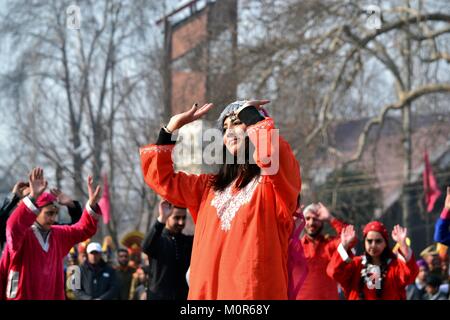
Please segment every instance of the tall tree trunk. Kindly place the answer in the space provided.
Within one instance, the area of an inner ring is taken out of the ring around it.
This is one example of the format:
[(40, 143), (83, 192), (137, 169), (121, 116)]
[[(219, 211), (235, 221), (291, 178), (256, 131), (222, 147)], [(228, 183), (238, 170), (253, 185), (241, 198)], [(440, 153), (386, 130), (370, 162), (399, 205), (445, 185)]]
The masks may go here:
[(172, 115), (171, 96), (172, 91), (171, 86), (172, 79), (171, 58), (171, 38), (172, 32), (171, 25), (169, 21), (165, 20), (164, 23), (164, 56), (162, 72), (163, 78), (163, 90), (164, 92), (163, 97), (164, 105), (161, 111), (160, 115), (163, 122), (167, 123)]
[[(411, 190), (412, 156), (412, 143), (411, 136), (412, 132), (411, 125), (411, 110), (412, 104), (408, 102), (402, 109), (402, 138), (404, 155), (403, 172), (403, 180), (404, 182), (402, 196), (402, 222), (404, 227), (410, 229), (411, 221)], [(411, 38), (406, 34), (404, 53), (406, 68), (406, 77), (405, 86), (408, 91), (412, 90), (412, 85), (413, 63), (411, 49), (412, 51)], [(407, 7), (410, 8), (410, 4), (407, 0)], [(409, 29), (409, 26), (405, 27)]]
[[(81, 141), (78, 130), (72, 128), (72, 136), (74, 151), (72, 154), (73, 176), (73, 182), (74, 198), (77, 200), (82, 202), (82, 200), (84, 197), (83, 193), (84, 188), (83, 177), (83, 161), (82, 156), (80, 151), (81, 149)], [(76, 125), (72, 125), (73, 128)]]
[(402, 110), (402, 120), (403, 142), (404, 157), (403, 170), (403, 178), (404, 180), (402, 198), (402, 223), (404, 227), (409, 228), (410, 226), (411, 204), (411, 182), (412, 160), (412, 153), (411, 130), (411, 105), (406, 105)]
[(115, 212), (115, 208), (113, 199), (115, 199), (116, 190), (115, 189), (115, 169), (114, 171), (115, 166), (114, 147), (113, 142), (114, 122), (112, 117), (108, 127), (109, 129), (108, 150), (109, 172), (109, 179), (108, 183), (109, 187), (110, 205), (110, 220), (107, 226), (108, 232), (112, 238), (116, 247), (118, 249), (120, 240), (118, 239), (118, 235), (116, 227)]

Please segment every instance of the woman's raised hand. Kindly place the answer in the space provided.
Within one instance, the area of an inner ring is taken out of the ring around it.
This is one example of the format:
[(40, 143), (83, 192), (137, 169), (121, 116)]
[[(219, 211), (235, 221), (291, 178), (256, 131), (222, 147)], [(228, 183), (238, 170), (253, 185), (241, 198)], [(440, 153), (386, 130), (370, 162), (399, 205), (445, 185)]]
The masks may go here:
[(33, 168), (29, 175), (29, 180), (30, 196), (35, 200), (44, 192), (47, 187), (48, 183), (44, 176), (44, 172), (42, 168), (38, 167), (34, 168)]
[(399, 225), (395, 225), (392, 231), (392, 234), (391, 234), (394, 241), (398, 242), (400, 244), (406, 243), (407, 233), (407, 228), (404, 228)]
[(345, 249), (347, 250), (350, 246), (350, 245), (356, 238), (356, 233), (354, 229), (353, 225), (347, 225), (342, 231), (340, 236), (341, 238), (341, 242)]
[(102, 191), (101, 193), (101, 188), (98, 184), (98, 186), (94, 187), (93, 183), (93, 179), (92, 176), (89, 175), (87, 179), (87, 183), (89, 196), (89, 206), (92, 208), (94, 208), (97, 204), (101, 197)]
[(172, 116), (169, 122), (166, 127), (170, 132), (174, 132), (175, 130), (179, 129), (183, 126), (196, 120), (200, 118), (208, 112), (214, 105), (211, 103), (208, 103), (199, 108), (198, 109), (198, 104), (194, 104), (188, 111), (183, 112), (176, 115)]

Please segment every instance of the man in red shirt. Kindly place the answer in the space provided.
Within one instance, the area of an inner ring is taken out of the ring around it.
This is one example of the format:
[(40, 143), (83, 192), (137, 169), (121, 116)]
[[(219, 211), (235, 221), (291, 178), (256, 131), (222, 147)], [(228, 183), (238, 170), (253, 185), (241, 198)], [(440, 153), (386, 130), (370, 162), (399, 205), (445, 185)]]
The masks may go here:
[[(305, 229), (305, 234), (301, 240), (309, 271), (301, 289), (297, 297), (298, 300), (337, 300), (339, 299), (337, 282), (327, 275), (326, 270), (333, 254), (336, 250), (340, 242), (339, 234), (346, 225), (346, 224), (335, 218), (323, 204), (319, 202), (318, 204), (312, 204), (306, 207), (304, 211), (304, 215), (306, 222)], [(337, 233), (337, 237), (329, 237), (322, 234), (323, 228), (326, 221), (332, 226)]]

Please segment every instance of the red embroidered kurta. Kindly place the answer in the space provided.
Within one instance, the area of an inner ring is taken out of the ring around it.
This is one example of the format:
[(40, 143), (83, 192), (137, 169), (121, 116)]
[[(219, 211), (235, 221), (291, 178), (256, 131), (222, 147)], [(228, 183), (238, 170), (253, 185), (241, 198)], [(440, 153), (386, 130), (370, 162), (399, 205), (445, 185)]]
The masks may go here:
[[(400, 253), (396, 258), (392, 258), (388, 266), (386, 275), (383, 280), (381, 300), (406, 300), (406, 286), (413, 283), (418, 274), (419, 270), (414, 257), (411, 253), (406, 259)], [(360, 288), (361, 272), (363, 268), (363, 256), (358, 256), (354, 257), (348, 262), (344, 261), (341, 253), (336, 251), (327, 269), (328, 274), (340, 283), (348, 300), (360, 300), (359, 292)], [(376, 289), (371, 289), (365, 284), (362, 286), (365, 300), (377, 300)], [(341, 246), (339, 250), (346, 250)]]
[(97, 220), (99, 216), (89, 208), (89, 212), (85, 209), (79, 222), (73, 225), (53, 226), (45, 242), (39, 232), (33, 224), (36, 219), (37, 208), (28, 206), (22, 201), (14, 211), (7, 222), (7, 244), (3, 252), (1, 264), (3, 270), (2, 274), (7, 275), (6, 284), (1, 295), (8, 300), (61, 300), (65, 299), (64, 282), (63, 260), (73, 245), (93, 236), (97, 229)]
[[(149, 145), (140, 149), (142, 168), (146, 183), (165, 199), (177, 206), (187, 207), (196, 223), (190, 271), (189, 299), (287, 299), (288, 284), (287, 265), (288, 242), (293, 226), (293, 214), (296, 208), (296, 200), (300, 190), (301, 183), (299, 165), (286, 141), (275, 135), (273, 119), (268, 118), (248, 127), (249, 137), (256, 149), (254, 157), (262, 172), (261, 176), (248, 184), (244, 189), (238, 190), (232, 185), (222, 192), (214, 192), (210, 184), (212, 175), (197, 175), (174, 171), (171, 156), (173, 145)], [(268, 172), (270, 165), (279, 164), (279, 170), (274, 175), (263, 175)], [(277, 154), (280, 160), (276, 164)], [(271, 137), (275, 137), (273, 145)]]
[[(298, 300), (339, 300), (337, 285), (338, 286), (337, 282), (327, 274), (327, 267), (340, 242), (340, 237), (335, 237), (325, 238), (324, 236), (320, 235), (313, 239), (310, 238), (306, 235), (304, 235), (301, 240), (308, 266), (308, 273), (304, 283), (297, 297)], [(338, 236), (346, 224), (336, 219), (332, 219), (331, 224)]]

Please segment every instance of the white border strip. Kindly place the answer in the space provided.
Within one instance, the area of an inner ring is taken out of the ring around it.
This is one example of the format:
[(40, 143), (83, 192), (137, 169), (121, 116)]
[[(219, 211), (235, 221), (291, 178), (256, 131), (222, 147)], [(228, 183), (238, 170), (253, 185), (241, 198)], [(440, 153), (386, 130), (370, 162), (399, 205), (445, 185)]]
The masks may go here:
[(346, 250), (342, 244), (343, 243), (340, 243), (337, 249), (338, 252), (343, 261), (347, 262), (347, 263), (351, 261), (351, 260)]
[(23, 201), (27, 208), (33, 212), (36, 216), (38, 215), (40, 211), (39, 210), (35, 205), (30, 199), (28, 195), (27, 197), (24, 198)]
[(85, 208), (90, 215), (97, 220), (102, 216), (98, 214), (90, 207), (89, 202), (88, 200), (86, 203), (86, 204)]

